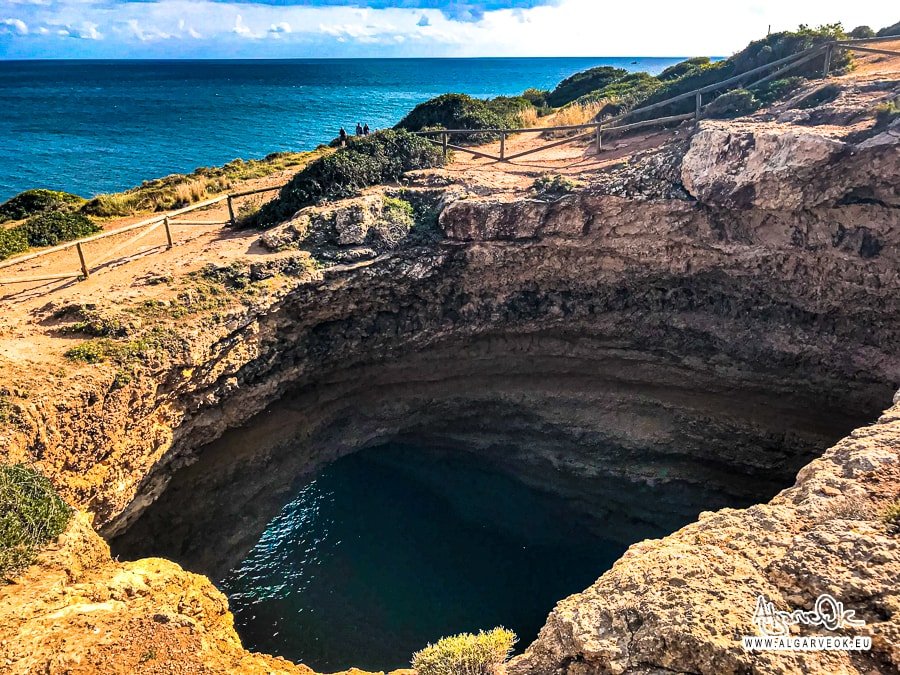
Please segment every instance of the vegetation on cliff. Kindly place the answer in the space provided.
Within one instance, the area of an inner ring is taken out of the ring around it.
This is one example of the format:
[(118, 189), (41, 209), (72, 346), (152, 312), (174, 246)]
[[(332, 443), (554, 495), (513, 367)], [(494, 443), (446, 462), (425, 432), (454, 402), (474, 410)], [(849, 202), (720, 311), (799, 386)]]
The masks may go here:
[(100, 228), (79, 210), (86, 201), (74, 194), (42, 189), (24, 191), (0, 205), (0, 223), (7, 221), (24, 221), (12, 227), (0, 227), (0, 260), (25, 251), (30, 247), (50, 246), (98, 232)]
[(493, 675), (498, 672), (498, 668), (508, 659), (517, 640), (515, 633), (502, 627), (485, 632), (480, 630), (477, 635), (465, 633), (443, 638), (435, 644), (430, 644), (412, 656), (412, 665), (419, 675)]
[(68, 524), (72, 511), (59, 496), (48, 479), (27, 465), (0, 465), (0, 580), (9, 580), (20, 573), (33, 562), (41, 548), (61, 534)]
[(309, 152), (285, 152), (273, 153), (260, 160), (243, 160), (238, 158), (218, 167), (199, 167), (189, 174), (173, 174), (162, 178), (146, 181), (139, 186), (120, 193), (98, 195), (84, 205), (83, 210), (87, 214), (100, 217), (110, 217), (125, 216), (140, 212), (165, 210), (184, 207), (228, 190), (235, 182), (268, 176), (279, 171), (294, 168), (298, 169), (322, 155), (326, 151), (322, 148)]
[(353, 196), (366, 187), (399, 180), (406, 171), (441, 166), (444, 162), (441, 150), (428, 140), (403, 130), (383, 130), (369, 136), (351, 139), (347, 146), (312, 162), (294, 176), (288, 184), (282, 188), (277, 198), (269, 202), (244, 222), (246, 226), (268, 227), (288, 219), (301, 208), (328, 200), (335, 200)]
[[(479, 99), (463, 94), (450, 93), (442, 95), (418, 105), (394, 127), (399, 130), (416, 131), (431, 129), (481, 129), (514, 128), (532, 125), (537, 115), (532, 101), (524, 97), (499, 97), (491, 99)], [(476, 134), (453, 140), (454, 142), (479, 143), (490, 140), (491, 134)]]

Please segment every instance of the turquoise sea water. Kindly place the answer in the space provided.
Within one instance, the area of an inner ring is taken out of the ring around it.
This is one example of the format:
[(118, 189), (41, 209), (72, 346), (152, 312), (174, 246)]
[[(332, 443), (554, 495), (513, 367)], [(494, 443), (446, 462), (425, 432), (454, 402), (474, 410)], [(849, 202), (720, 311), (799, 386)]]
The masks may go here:
[(562, 500), (535, 491), (464, 453), (440, 454), (421, 448), (387, 446), (358, 452), (329, 465), (282, 510), (247, 557), (222, 581), (245, 646), (305, 663), (324, 673), (355, 666), (376, 671), (408, 666), (412, 652), (446, 635), (504, 625), (518, 633), (522, 649), (533, 640), (557, 601), (590, 585), (621, 556), (625, 547), (590, 532)]
[(445, 92), (461, 92), (481, 97), (518, 94), (530, 87), (551, 88), (569, 74), (601, 64), (657, 73), (679, 58), (592, 58), (382, 59), (332, 60), (154, 61), (0, 61), (0, 201), (31, 187), (47, 187), (74, 192), (86, 196), (125, 189), (145, 180), (202, 166), (220, 165), (236, 157), (259, 158), (273, 151), (310, 149), (333, 138), (342, 124), (350, 130), (358, 120), (377, 128), (393, 125), (415, 104)]

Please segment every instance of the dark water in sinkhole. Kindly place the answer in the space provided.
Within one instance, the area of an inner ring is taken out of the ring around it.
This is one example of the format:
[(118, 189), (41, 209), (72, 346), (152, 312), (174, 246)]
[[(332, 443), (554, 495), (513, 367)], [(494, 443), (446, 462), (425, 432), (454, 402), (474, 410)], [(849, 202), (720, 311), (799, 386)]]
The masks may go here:
[(412, 652), (446, 635), (504, 625), (520, 635), (520, 650), (533, 640), (556, 601), (587, 587), (624, 552), (625, 547), (589, 533), (562, 500), (534, 490), (465, 453), (442, 454), (409, 447), (388, 446), (360, 451), (328, 466), (274, 518), (256, 546), (220, 584), (228, 594), (241, 637), (246, 647), (305, 663), (322, 672), (355, 666), (378, 671), (407, 666)]

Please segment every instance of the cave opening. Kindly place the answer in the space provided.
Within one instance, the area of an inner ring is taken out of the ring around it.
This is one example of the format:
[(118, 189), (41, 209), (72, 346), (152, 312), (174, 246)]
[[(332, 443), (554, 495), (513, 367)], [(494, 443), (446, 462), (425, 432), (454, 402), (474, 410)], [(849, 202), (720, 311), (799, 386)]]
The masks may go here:
[(412, 652), (445, 635), (503, 625), (519, 632), (521, 650), (528, 645), (557, 601), (590, 585), (635, 541), (665, 535), (695, 519), (701, 511), (744, 506), (767, 500), (792, 483), (798, 470), (865, 419), (845, 387), (715, 362), (709, 363), (577, 337), (568, 340), (558, 334), (494, 337), (412, 353), (390, 362), (340, 371), (296, 386), (248, 423), (189, 453), (175, 454), (147, 479), (143, 498), (107, 533), (114, 553), (126, 560), (159, 555), (212, 578), (228, 595), (244, 645), (331, 672), (353, 666), (382, 670), (406, 666)]

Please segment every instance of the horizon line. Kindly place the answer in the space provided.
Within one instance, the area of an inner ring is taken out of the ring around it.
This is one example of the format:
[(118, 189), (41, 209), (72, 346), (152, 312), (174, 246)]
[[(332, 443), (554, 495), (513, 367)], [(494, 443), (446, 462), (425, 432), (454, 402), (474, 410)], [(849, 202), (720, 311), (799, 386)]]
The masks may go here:
[(165, 62), (222, 61), (295, 61), (304, 60), (308, 61), (365, 60), (454, 60), (517, 59), (684, 59), (705, 56), (712, 59), (723, 59), (729, 57), (718, 55), (677, 55), (657, 56), (635, 55), (603, 55), (533, 56), (392, 56), (370, 57), (354, 56), (332, 57), (308, 56), (282, 57), (179, 57), (173, 58), (143, 57), (69, 58), (63, 57), (7, 58), (0, 57), (0, 63), (33, 62), (102, 62), (117, 61), (138, 62), (142, 61)]

